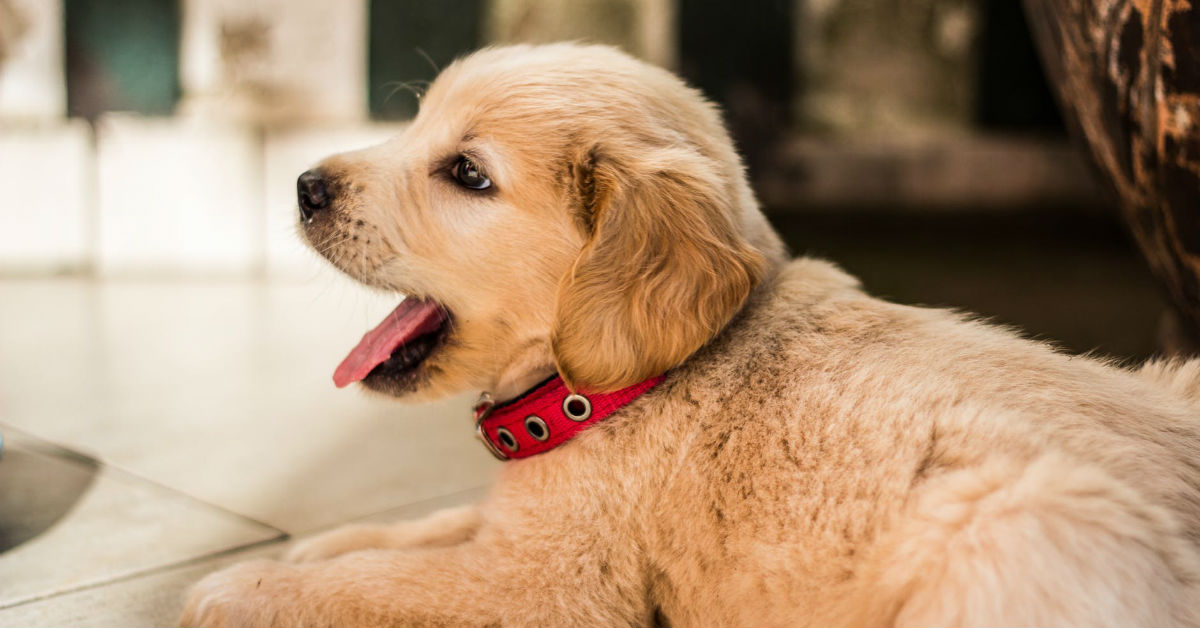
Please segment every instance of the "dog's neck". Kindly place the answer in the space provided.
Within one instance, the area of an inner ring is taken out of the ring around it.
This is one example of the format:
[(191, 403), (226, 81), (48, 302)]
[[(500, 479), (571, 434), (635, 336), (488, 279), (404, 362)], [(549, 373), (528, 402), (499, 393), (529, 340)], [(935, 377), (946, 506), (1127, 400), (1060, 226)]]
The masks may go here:
[(493, 384), (487, 389), (497, 403), (504, 403), (517, 397), (553, 376), (557, 373), (549, 342), (531, 342), (515, 353), (513, 357), (499, 373)]

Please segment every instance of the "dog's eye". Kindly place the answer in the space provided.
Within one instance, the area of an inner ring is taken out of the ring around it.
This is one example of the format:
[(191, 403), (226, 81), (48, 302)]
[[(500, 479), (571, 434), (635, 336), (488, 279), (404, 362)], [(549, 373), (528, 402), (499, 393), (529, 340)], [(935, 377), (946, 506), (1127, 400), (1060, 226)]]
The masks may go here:
[(463, 156), (456, 163), (453, 168), (452, 173), (456, 180), (464, 187), (475, 190), (481, 190), (489, 188), (492, 185), (490, 180), (473, 160), (467, 157)]

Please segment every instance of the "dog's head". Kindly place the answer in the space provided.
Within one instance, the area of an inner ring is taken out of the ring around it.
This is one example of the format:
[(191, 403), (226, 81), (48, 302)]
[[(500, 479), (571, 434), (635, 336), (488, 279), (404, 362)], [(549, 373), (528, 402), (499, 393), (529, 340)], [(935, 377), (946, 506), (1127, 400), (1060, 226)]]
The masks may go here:
[(368, 285), (410, 296), (353, 351), (337, 374), (339, 386), (360, 379), (370, 388), (400, 396), (432, 396), (477, 387), (510, 397), (557, 370), (572, 388), (594, 391), (617, 390), (676, 366), (705, 344), (734, 316), (782, 248), (755, 205), (739, 160), (715, 108), (671, 74), (606, 47), (560, 44), (487, 49), (458, 61), (444, 70), (422, 99), (419, 115), (399, 136), (377, 147), (331, 157), (299, 179), (302, 232), (310, 244), (343, 272)]

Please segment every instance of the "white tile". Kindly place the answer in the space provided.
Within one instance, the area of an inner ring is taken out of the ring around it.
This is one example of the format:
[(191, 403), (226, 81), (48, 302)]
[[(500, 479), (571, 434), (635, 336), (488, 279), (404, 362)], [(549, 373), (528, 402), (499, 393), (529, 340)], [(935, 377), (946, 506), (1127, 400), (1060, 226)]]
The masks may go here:
[[(0, 189), (9, 191), (9, 196), (0, 206), (0, 271), (53, 271), (77, 269), (85, 265), (89, 250), (88, 225), (92, 196), (92, 163), (90, 130), (84, 121), (74, 120), (43, 124), (0, 124)], [(0, 95), (5, 89), (0, 84)]]
[(322, 159), (333, 154), (362, 148), (381, 143), (396, 135), (405, 127), (401, 124), (365, 124), (338, 128), (311, 128), (268, 131), (265, 140), (265, 192), (267, 268), (272, 275), (308, 278), (324, 272), (327, 264), (301, 242), (296, 232), (297, 220), (296, 179), (301, 173), (315, 165)]
[(97, 132), (98, 190), (98, 269), (104, 274), (226, 273), (254, 271), (262, 261), (261, 172), (261, 149), (258, 133), (249, 127), (215, 122), (111, 115), (101, 119)]
[(367, 118), (367, 0), (341, 0), (335, 3), (316, 0), (187, 0), (182, 3), (181, 80), (184, 92), (181, 107), (186, 112), (269, 121), (360, 120)]
[(0, 67), (0, 118), (37, 119), (50, 119), (62, 117), (66, 110), (66, 93), (64, 73), (62, 0), (8, 0), (0, 10), (0, 36), (7, 55)]
[(489, 482), (496, 464), (471, 435), (470, 395), (425, 405), (408, 405), (333, 387), (330, 374), (347, 351), (396, 304), (394, 299), (374, 295), (342, 278), (310, 283), (235, 281), (152, 282), (0, 281), (0, 406), (4, 422), (101, 459), (192, 496), (295, 534)]
[(182, 611), (183, 600), (189, 588), (208, 573), (244, 560), (277, 558), (285, 549), (285, 544), (277, 542), (135, 577), (6, 608), (0, 608), (0, 626), (60, 628), (79, 627), (106, 628), (126, 628), (130, 626), (176, 626)]
[[(235, 563), (253, 559), (276, 558), (286, 550), (288, 543), (272, 543), (153, 573), (61, 595), (31, 603), (0, 610), (0, 626), (23, 626), (31, 628), (85, 626), (97, 627), (160, 626), (175, 625), (182, 608), (182, 602), (189, 587), (207, 574)], [(391, 521), (421, 517), (440, 509), (477, 501), (482, 495), (481, 491), (471, 490), (417, 503), (369, 519), (373, 521)]]
[(227, 550), (281, 537), (280, 532), (202, 503), (165, 488), (93, 462), (77, 458), (6, 428), (4, 451), (0, 463), (4, 493), (0, 498), (5, 510), (0, 521), (19, 516), (20, 522), (6, 521), (6, 534), (35, 522), (40, 533), (0, 554), (0, 608), (105, 582)]

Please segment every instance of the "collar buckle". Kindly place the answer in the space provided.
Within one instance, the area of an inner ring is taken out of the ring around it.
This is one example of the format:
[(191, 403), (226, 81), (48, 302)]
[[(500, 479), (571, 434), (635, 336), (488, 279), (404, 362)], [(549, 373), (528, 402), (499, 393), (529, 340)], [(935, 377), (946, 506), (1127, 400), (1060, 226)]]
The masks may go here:
[(509, 458), (488, 436), (483, 427), (483, 423), (492, 412), (496, 404), (490, 393), (485, 391), (481, 393), (474, 407), (475, 425), (475, 436), (495, 458), (501, 461), (507, 461)]

